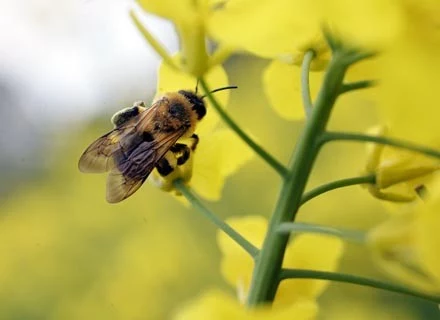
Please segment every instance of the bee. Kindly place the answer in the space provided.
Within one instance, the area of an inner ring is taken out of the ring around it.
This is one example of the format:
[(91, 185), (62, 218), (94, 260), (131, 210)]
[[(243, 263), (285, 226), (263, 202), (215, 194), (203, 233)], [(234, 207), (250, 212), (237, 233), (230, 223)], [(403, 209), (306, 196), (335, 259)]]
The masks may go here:
[[(155, 168), (161, 176), (165, 177), (171, 174), (177, 166), (184, 165), (196, 147), (199, 140), (198, 136), (194, 133), (197, 124), (206, 115), (206, 107), (203, 100), (206, 96), (197, 95), (197, 87), (195, 91), (185, 90), (166, 93), (147, 108), (142, 101), (134, 103), (132, 107), (126, 108), (116, 113), (112, 118), (114, 129), (94, 141), (84, 152), (79, 160), (78, 167), (81, 172), (90, 173), (101, 173), (108, 172), (106, 199), (109, 203), (117, 203), (127, 198), (137, 191)], [(223, 90), (238, 88), (235, 85), (214, 89), (211, 93)], [(190, 140), (190, 145), (182, 143), (178, 140)]]

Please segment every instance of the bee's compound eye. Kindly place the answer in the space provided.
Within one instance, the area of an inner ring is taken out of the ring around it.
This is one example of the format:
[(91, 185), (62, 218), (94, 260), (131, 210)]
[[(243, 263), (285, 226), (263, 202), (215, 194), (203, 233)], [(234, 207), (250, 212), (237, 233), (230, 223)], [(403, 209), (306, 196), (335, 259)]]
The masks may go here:
[(183, 105), (179, 103), (173, 103), (169, 108), (169, 112), (171, 116), (178, 118), (182, 118), (185, 114), (185, 109)]

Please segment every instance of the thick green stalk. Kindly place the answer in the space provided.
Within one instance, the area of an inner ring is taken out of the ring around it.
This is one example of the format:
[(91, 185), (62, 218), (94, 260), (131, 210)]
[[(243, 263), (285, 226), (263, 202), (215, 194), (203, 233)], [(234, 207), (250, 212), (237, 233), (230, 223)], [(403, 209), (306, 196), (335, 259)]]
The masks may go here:
[(289, 238), (289, 234), (281, 234), (276, 231), (280, 223), (293, 221), (301, 204), (301, 198), (320, 147), (319, 140), (325, 129), (333, 107), (341, 88), (346, 70), (348, 66), (343, 52), (335, 52), (326, 73), (323, 84), (317, 98), (310, 117), (306, 120), (306, 124), (288, 166), (288, 176), (284, 181), (276, 207), (270, 221), (267, 233), (259, 256), (257, 257), (248, 299), (248, 305), (252, 306), (273, 300), (276, 292), (284, 254)]
[(329, 272), (311, 270), (295, 269), (283, 269), (281, 275), (280, 280), (293, 279), (313, 279), (328, 280), (345, 283), (349, 283), (357, 285), (366, 286), (374, 288), (407, 295), (426, 300), (439, 304), (440, 302), (440, 296), (435, 296), (423, 293), (395, 284), (384, 282), (377, 280), (349, 274)]

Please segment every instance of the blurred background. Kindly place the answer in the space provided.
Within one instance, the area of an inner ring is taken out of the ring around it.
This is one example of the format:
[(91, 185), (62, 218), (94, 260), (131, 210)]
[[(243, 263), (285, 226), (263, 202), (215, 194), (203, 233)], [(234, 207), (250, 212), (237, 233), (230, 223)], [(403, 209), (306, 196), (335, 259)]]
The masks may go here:
[[(147, 184), (129, 200), (117, 205), (105, 203), (105, 175), (82, 175), (77, 169), (78, 158), (88, 144), (111, 128), (109, 120), (113, 113), (137, 100), (151, 101), (155, 91), (158, 57), (146, 44), (128, 18), (129, 2), (118, 0), (64, 0), (10, 1), (0, 0), (0, 314), (0, 319), (170, 319), (184, 303), (211, 287), (220, 287), (235, 294), (222, 280), (219, 273), (219, 254), (215, 241), (216, 229), (190, 208), (184, 206), (169, 195)], [(288, 159), (302, 124), (283, 120), (268, 105), (262, 90), (261, 72), (268, 62), (244, 55), (232, 57), (226, 64), (231, 83), (239, 86), (240, 90), (231, 94), (230, 114), (271, 152), (283, 161)], [(437, 306), (414, 299), (366, 288), (334, 284), (322, 297), (321, 319), (434, 319), (438, 314)], [(235, 215), (254, 214), (269, 215), (276, 200), (280, 180), (261, 160), (256, 158), (226, 182), (222, 201), (206, 204), (224, 218)], [(384, 207), (360, 188), (336, 191), (308, 204), (300, 213), (298, 220), (364, 230), (387, 218)], [(319, 159), (309, 187), (334, 179), (356, 175), (364, 165), (364, 147), (351, 144), (336, 144), (325, 149)], [(375, 123), (374, 105), (364, 96), (356, 93), (343, 98), (335, 111), (331, 126), (348, 130), (365, 130)], [(341, 266), (342, 271), (383, 278), (372, 262), (365, 248), (350, 244)], [(178, 41), (169, 22), (146, 15), (143, 20), (172, 53), (178, 49)]]

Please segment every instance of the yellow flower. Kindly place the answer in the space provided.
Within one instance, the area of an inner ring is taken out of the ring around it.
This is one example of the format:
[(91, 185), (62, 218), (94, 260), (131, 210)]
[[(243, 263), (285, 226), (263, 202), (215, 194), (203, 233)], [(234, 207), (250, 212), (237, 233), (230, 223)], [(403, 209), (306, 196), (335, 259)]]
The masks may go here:
[[(174, 179), (183, 178), (185, 182), (190, 183), (192, 188), (201, 196), (212, 201), (219, 199), (226, 178), (234, 173), (253, 157), (253, 151), (230, 130), (219, 126), (220, 119), (210, 105), (210, 103), (206, 98), (207, 114), (197, 125), (196, 132), (200, 139), (196, 149), (191, 155), (190, 163), (164, 179), (154, 170), (152, 174), (152, 181), (164, 190), (169, 191), (173, 189), (172, 183)], [(194, 90), (197, 82), (196, 78), (186, 73), (176, 71), (166, 64), (162, 63), (159, 70), (159, 78), (157, 91), (159, 96), (165, 92), (187, 89)], [(206, 75), (206, 80), (211, 89), (225, 86), (228, 82), (227, 75), (222, 67), (218, 65), (210, 70)], [(225, 90), (214, 94), (222, 106), (227, 105), (229, 92)]]
[[(340, 239), (328, 236), (303, 234), (295, 237), (288, 245), (283, 263), (283, 267), (288, 268), (322, 270), (320, 271), (332, 271), (336, 269), (343, 250), (343, 244)], [(223, 233), (219, 232), (217, 236), (218, 243), (223, 256), (221, 263), (221, 272), (223, 276), (229, 284), (237, 288), (240, 300), (245, 301), (249, 288), (254, 264), (252, 258), (240, 247)], [(303, 299), (314, 300), (323, 292), (328, 285), (328, 281), (316, 280), (304, 280), (292, 279), (282, 281), (280, 285), (274, 302), (276, 306), (280, 306), (289, 305)], [(228, 219), (228, 223), (254, 245), (260, 248), (267, 229), (267, 222), (265, 218), (261, 216), (247, 216)]]
[(316, 11), (305, 2), (292, 0), (261, 0), (256, 3), (248, 0), (228, 1), (221, 9), (214, 11), (208, 24), (208, 29), (211, 35), (218, 41), (231, 47), (249, 51), (259, 56), (270, 58), (282, 58), (292, 62), (302, 61), (302, 55), (309, 49), (314, 49), (318, 55), (323, 54), (328, 51), (321, 33), (321, 27)]
[[(264, 72), (264, 88), (271, 104), (279, 115), (289, 120), (300, 120), (304, 118), (304, 112), (302, 106), (300, 88), (300, 69), (305, 53), (309, 50), (314, 50), (315, 56), (311, 65), (311, 69), (317, 71), (323, 70), (330, 59), (331, 54), (327, 45), (324, 41), (319, 20), (315, 14), (315, 10), (302, 1), (280, 0), (263, 0), (256, 3), (240, 0), (242, 1), (230, 1), (221, 9), (214, 12), (208, 24), (209, 30), (213, 37), (221, 43), (234, 48), (247, 50), (258, 56), (273, 59)], [(310, 74), (312, 97), (315, 97), (322, 79), (322, 72)]]
[[(395, 202), (411, 202), (417, 198), (417, 188), (426, 184), (433, 175), (440, 167), (440, 160), (423, 155), (419, 153), (411, 152), (406, 150), (389, 147), (381, 144), (373, 143), (367, 145), (368, 151), (367, 163), (365, 169), (366, 173), (371, 173), (376, 175), (376, 183), (367, 185), (366, 186), (371, 194), (380, 199)], [(380, 127), (370, 131), (375, 131), (381, 136), (386, 135), (386, 127)]]
[(422, 212), (408, 212), (404, 214), (394, 216), (382, 224), (373, 229), (368, 236), (368, 242), (374, 259), (378, 266), (390, 276), (403, 283), (423, 291), (435, 293), (440, 292), (440, 261), (438, 258), (438, 248), (440, 241), (437, 230), (440, 220), (436, 217), (438, 212), (420, 208)]
[[(277, 113), (284, 118), (290, 120), (301, 120), (305, 118), (305, 116), (301, 94), (301, 89), (300, 78), (301, 68), (296, 65), (287, 64), (284, 62), (277, 60), (273, 60), (264, 71), (263, 77), (264, 89), (267, 96), (272, 106)], [(323, 77), (323, 72), (311, 72), (309, 78), (310, 87), (312, 100), (317, 94), (322, 81)]]
[(147, 11), (171, 20), (175, 25), (180, 38), (181, 49), (180, 47), (181, 57), (179, 68), (183, 71), (198, 77), (202, 76), (208, 71), (210, 67), (220, 63), (229, 56), (231, 52), (228, 48), (223, 46), (215, 51), (213, 55), (208, 54), (206, 46), (207, 35), (206, 26), (210, 18), (211, 14), (221, 2), (217, 0), (202, 0), (196, 1), (184, 0), (180, 1), (144, 0), (138, 0), (141, 7)]
[(247, 309), (236, 300), (230, 296), (218, 290), (212, 290), (207, 292), (197, 300), (192, 302), (182, 309), (174, 318), (176, 320), (204, 320), (208, 319), (213, 320), (236, 319), (245, 320), (281, 320), (285, 319), (306, 320), (310, 320), (315, 319), (318, 308), (315, 302), (305, 300), (299, 301), (284, 308), (271, 308), (268, 306), (259, 306), (253, 309)]
[(319, 0), (311, 2), (315, 9), (319, 11), (323, 21), (332, 27), (332, 30), (346, 41), (356, 46), (372, 49), (377, 49), (391, 45), (395, 39), (403, 30), (405, 21), (404, 10), (404, 1), (398, 0), (359, 0), (355, 1), (335, 0)]
[[(427, 0), (421, 1), (401, 0), (406, 6), (405, 15), (406, 21), (404, 30), (381, 57), (381, 73), (380, 84), (378, 88), (379, 106), (378, 110), (380, 114), (393, 129), (394, 135), (421, 144), (438, 147), (440, 139), (440, 133), (438, 122), (440, 116), (438, 90), (438, 76), (440, 72), (440, 34), (438, 26), (440, 22), (440, 2)], [(404, 69), (404, 78), (401, 74)]]
[(440, 245), (440, 234), (438, 231), (440, 224), (440, 218), (439, 214), (440, 206), (440, 182), (436, 181), (430, 190), (430, 195), (426, 201), (415, 206), (403, 214), (394, 216), (372, 230), (369, 234), (368, 239), (373, 256), (380, 267), (388, 274), (394, 278), (417, 289), (431, 293), (440, 293), (440, 259), (438, 253), (438, 249)]

